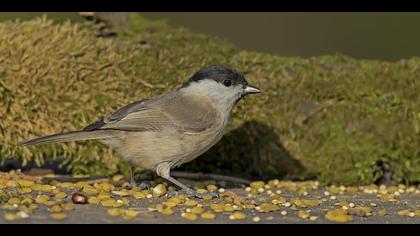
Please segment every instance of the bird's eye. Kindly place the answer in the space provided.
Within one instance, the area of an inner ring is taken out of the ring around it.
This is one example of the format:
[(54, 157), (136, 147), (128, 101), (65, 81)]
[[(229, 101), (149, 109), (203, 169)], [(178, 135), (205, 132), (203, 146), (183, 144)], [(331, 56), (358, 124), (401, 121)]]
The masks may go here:
[(223, 83), (226, 87), (228, 87), (232, 85), (232, 81), (227, 79), (228, 80), (224, 80)]

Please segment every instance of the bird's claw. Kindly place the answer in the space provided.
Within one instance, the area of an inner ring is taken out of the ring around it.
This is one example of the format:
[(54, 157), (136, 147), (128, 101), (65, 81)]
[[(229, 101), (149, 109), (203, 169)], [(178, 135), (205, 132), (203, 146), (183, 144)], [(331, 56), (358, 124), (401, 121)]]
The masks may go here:
[(179, 191), (170, 191), (166, 193), (166, 197), (168, 198), (172, 198), (180, 195)]
[(211, 196), (212, 200), (214, 198), (218, 198), (220, 197), (218, 193), (219, 192), (211, 191), (203, 193), (198, 193), (194, 190), (190, 189), (191, 190), (187, 190), (187, 193), (188, 197), (193, 198), (204, 199), (206, 195), (207, 196)]

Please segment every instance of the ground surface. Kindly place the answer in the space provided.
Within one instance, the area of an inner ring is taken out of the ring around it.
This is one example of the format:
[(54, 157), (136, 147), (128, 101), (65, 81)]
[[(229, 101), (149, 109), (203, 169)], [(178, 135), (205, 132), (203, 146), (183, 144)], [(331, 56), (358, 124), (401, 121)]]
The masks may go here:
[[(250, 187), (236, 188), (227, 188), (221, 191), (219, 199), (207, 200), (188, 198), (183, 195), (169, 199), (163, 195), (167, 189), (161, 185), (149, 190), (129, 190), (110, 181), (105, 181), (69, 183), (42, 183), (42, 178), (29, 178), (7, 174), (2, 174), (0, 178), (0, 192), (3, 196), (3, 203), (0, 212), (0, 223), (141, 223), (284, 223), (334, 223), (338, 222), (355, 223), (420, 223), (420, 193), (418, 187), (396, 186), (392, 187), (378, 186), (373, 185), (361, 187), (319, 187), (316, 182), (304, 182), (272, 181), (267, 183), (253, 182)], [(73, 204), (71, 196), (78, 192), (90, 197), (90, 204)], [(204, 211), (215, 215), (215, 219), (203, 219), (201, 215)], [(51, 214), (56, 214), (56, 218), (64, 217), (64, 219), (53, 219)], [(48, 200), (42, 201), (40, 196), (46, 196)], [(38, 209), (27, 210), (35, 205)], [(10, 193), (9, 198), (5, 200), (4, 196)], [(28, 203), (28, 198), (32, 199), (33, 203)], [(26, 216), (21, 212), (29, 212)], [(111, 200), (111, 206), (106, 204)], [(122, 204), (123, 198), (126, 204)]]

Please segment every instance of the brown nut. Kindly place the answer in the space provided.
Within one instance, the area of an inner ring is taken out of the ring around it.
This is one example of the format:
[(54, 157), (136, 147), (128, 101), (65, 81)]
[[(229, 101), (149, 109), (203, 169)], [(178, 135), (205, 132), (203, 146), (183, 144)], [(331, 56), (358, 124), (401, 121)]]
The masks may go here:
[(86, 204), (88, 203), (88, 199), (87, 196), (84, 195), (79, 193), (74, 193), (71, 198), (73, 203), (76, 204)]

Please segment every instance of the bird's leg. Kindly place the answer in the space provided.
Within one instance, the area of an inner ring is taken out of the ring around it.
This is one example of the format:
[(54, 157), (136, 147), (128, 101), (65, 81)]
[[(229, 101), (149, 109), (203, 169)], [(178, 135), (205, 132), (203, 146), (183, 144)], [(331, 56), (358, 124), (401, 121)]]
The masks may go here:
[(133, 188), (134, 187), (136, 186), (136, 182), (134, 176), (134, 172), (133, 168), (134, 169), (133, 165), (130, 164), (130, 184)]
[(130, 165), (130, 185), (129, 183), (130, 188), (133, 188), (138, 187), (142, 190), (151, 188), (150, 187), (150, 184), (146, 181), (142, 181), (138, 186), (135, 179), (135, 168), (131, 163)]
[(158, 175), (159, 176), (174, 184), (187, 192), (188, 195), (193, 196), (199, 198), (203, 198), (203, 195), (196, 192), (196, 191), (184, 184), (170, 176), (170, 167), (169, 163), (168, 163), (164, 162), (166, 163), (161, 163), (157, 165), (156, 171)]
[(129, 185), (128, 185), (130, 189), (132, 189), (136, 187), (137, 186), (134, 175), (134, 167), (131, 163), (130, 166), (130, 181)]

